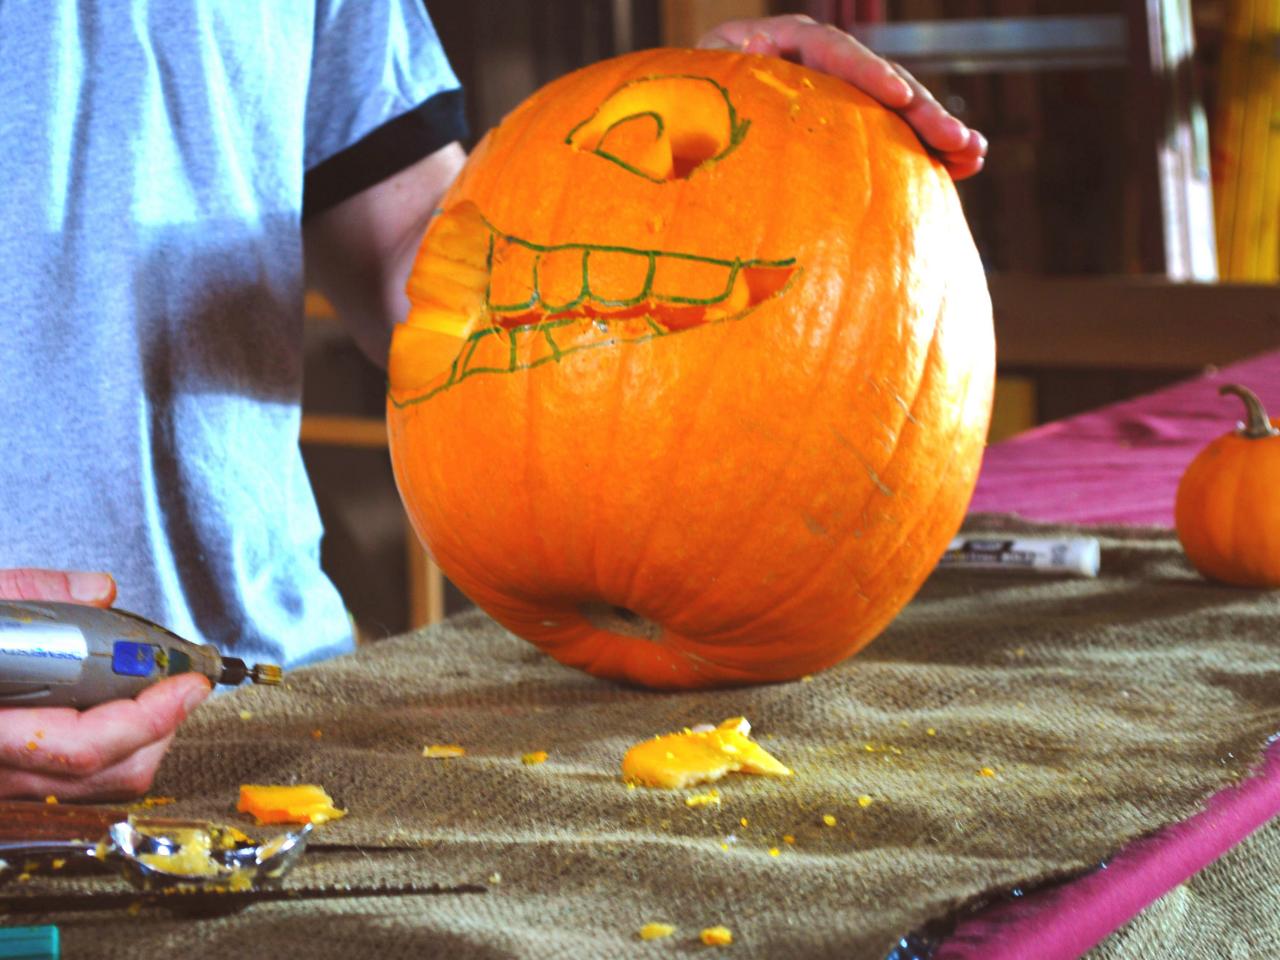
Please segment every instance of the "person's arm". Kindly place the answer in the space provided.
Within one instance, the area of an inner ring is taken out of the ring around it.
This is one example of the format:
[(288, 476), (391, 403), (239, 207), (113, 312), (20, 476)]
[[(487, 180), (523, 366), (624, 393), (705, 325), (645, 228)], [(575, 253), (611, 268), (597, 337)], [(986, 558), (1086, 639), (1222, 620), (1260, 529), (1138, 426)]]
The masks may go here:
[(454, 142), (381, 182), (350, 197), (304, 222), (303, 233), (308, 283), (326, 296), (359, 346), (380, 367), (386, 366), (392, 326), (408, 314), (408, 300), (404, 288), (422, 237), (442, 195), (463, 165), (466, 156), (461, 146)]
[[(56, 796), (59, 800), (134, 798), (146, 792), (180, 722), (211, 692), (208, 680), (197, 673), (169, 678), (147, 689), (135, 699), (108, 702), (82, 712), (68, 707), (32, 708), (0, 708), (0, 798)], [(106, 607), (114, 601), (116, 588), (112, 577), (101, 573), (72, 573), (34, 569), (0, 570), (0, 598), (76, 602)]]
[(899, 113), (948, 169), (954, 179), (961, 180), (982, 170), (987, 150), (987, 139), (952, 115), (907, 70), (876, 55), (850, 35), (833, 26), (820, 24), (803, 14), (728, 21), (712, 29), (698, 41), (700, 47), (738, 50), (787, 58), (842, 79)]

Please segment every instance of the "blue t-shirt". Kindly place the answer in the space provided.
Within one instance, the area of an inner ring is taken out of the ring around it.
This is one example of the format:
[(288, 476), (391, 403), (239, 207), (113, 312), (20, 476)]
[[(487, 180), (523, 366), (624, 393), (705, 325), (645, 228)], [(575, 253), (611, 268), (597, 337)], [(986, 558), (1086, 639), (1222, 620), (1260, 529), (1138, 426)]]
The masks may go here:
[(318, 564), (321, 526), (298, 446), (303, 300), (302, 218), (340, 201), (464, 135), (460, 91), (421, 0), (14, 0), (0, 4), (0, 489), (0, 567), (110, 570), (119, 582), (118, 605), (247, 659), (296, 664), (350, 650), (351, 628), (340, 597)]

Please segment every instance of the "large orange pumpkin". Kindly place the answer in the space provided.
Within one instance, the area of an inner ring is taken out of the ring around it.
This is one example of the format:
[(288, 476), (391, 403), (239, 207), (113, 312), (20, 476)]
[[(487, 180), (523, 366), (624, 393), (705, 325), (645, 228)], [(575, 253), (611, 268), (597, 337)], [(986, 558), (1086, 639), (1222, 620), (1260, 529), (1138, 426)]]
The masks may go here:
[(952, 182), (901, 119), (838, 80), (777, 59), (712, 51), (652, 50), (609, 60), (560, 78), (522, 103), (478, 145), (424, 239), (409, 285), (413, 311), (395, 333), (390, 358), (389, 431), (396, 478), (414, 527), (446, 575), (496, 620), (561, 661), (599, 675), (656, 687), (699, 687), (795, 678), (835, 664), (871, 640), (914, 594), (958, 528), (975, 483), (990, 413), (994, 358), (991, 310), (984, 275)]

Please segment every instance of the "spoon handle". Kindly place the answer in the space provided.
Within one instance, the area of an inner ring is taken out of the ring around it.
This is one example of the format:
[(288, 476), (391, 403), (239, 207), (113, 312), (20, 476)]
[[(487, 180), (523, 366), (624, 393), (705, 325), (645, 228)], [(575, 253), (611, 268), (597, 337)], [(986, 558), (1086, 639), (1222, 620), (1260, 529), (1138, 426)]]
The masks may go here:
[(98, 843), (82, 841), (42, 840), (19, 842), (0, 842), (0, 862), (23, 857), (44, 857), (62, 855), (82, 855), (97, 856)]

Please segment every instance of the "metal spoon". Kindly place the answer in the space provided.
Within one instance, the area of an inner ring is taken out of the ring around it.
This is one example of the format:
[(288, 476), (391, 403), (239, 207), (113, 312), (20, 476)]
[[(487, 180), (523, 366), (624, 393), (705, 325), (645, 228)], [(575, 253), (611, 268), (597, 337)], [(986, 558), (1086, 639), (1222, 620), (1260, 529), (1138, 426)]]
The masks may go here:
[(225, 844), (221, 842), (225, 831), (211, 825), (193, 824), (182, 827), (140, 829), (132, 818), (111, 824), (105, 837), (95, 842), (83, 840), (30, 840), (0, 843), (0, 882), (17, 872), (15, 864), (25, 858), (86, 857), (115, 866), (135, 886), (143, 890), (181, 889), (216, 889), (242, 891), (273, 886), (290, 870), (305, 848), (312, 829), (311, 824), (260, 844), (248, 843)]

